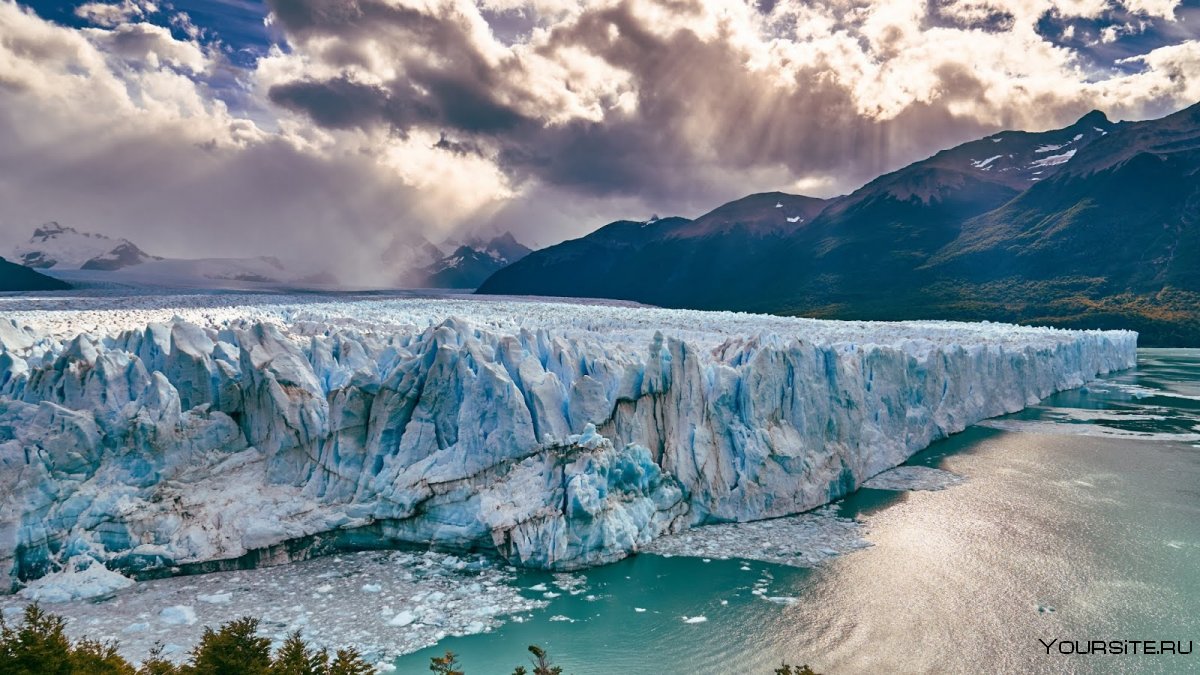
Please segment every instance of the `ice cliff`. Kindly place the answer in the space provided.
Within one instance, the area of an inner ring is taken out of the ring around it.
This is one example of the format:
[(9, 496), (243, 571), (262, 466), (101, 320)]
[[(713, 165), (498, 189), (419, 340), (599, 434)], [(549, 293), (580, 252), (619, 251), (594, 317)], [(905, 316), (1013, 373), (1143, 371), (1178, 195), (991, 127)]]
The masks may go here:
[(328, 302), (302, 297), (188, 296), (97, 300), (87, 309), (15, 300), (0, 305), (0, 562), (12, 588), (87, 555), (128, 573), (151, 575), (289, 560), (319, 551), (410, 542), (493, 552), (519, 565), (566, 569), (618, 559), (662, 534), (705, 523), (752, 520), (804, 511), (838, 498), (936, 440), (982, 419), (1020, 409), (1043, 397), (1135, 363), (1136, 333), (1066, 331), (991, 324), (831, 322), (751, 315), (541, 302), (397, 299)]

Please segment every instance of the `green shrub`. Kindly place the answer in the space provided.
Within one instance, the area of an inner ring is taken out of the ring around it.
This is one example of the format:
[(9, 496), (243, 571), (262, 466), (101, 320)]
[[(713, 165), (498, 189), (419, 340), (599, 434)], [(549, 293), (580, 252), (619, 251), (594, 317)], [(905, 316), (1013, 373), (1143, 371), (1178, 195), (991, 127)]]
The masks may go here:
[(339, 650), (331, 661), (326, 650), (312, 650), (297, 633), (290, 635), (272, 658), (269, 639), (257, 635), (258, 620), (248, 617), (229, 622), (216, 630), (206, 627), (200, 643), (192, 650), (188, 663), (177, 665), (162, 657), (162, 645), (156, 645), (140, 668), (136, 668), (119, 655), (116, 644), (83, 639), (73, 643), (65, 636), (63, 618), (44, 612), (36, 603), (26, 607), (21, 625), (16, 628), (9, 626), (0, 616), (0, 674), (7, 675), (372, 675), (375, 669), (354, 649)]

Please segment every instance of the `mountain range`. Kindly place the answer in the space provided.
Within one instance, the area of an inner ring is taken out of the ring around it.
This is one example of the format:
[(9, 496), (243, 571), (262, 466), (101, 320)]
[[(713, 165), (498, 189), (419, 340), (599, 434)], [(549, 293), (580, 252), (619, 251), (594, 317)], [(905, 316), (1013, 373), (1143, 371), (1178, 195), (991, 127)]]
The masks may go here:
[(67, 282), (92, 284), (99, 281), (168, 286), (214, 286), (262, 283), (322, 283), (328, 281), (327, 277), (293, 268), (273, 257), (173, 259), (148, 254), (128, 239), (115, 239), (102, 234), (84, 232), (49, 221), (36, 229), (27, 241), (13, 248), (10, 258), (26, 267), (43, 271), (47, 275)]
[[(152, 286), (219, 287), (241, 288), (256, 285), (338, 287), (339, 281), (330, 270), (317, 270), (268, 256), (240, 258), (171, 259), (148, 254), (131, 241), (82, 231), (52, 221), (36, 228), (29, 240), (13, 248), (8, 257), (13, 261), (0, 266), (0, 290), (51, 290), (71, 287), (66, 282), (88, 285), (111, 283)], [(380, 255), (380, 265), (393, 274), (396, 287), (473, 289), (499, 269), (524, 257), (531, 251), (507, 232), (491, 238), (476, 238), (463, 243), (450, 243), (449, 253), (420, 237), (399, 238)]]
[(826, 200), (781, 193), (755, 194), (724, 205), (696, 219), (670, 218), (613, 222), (584, 237), (542, 249), (495, 273), (480, 286), (479, 293), (603, 297), (674, 307), (754, 311), (844, 319), (960, 319), (1139, 330), (1144, 345), (1200, 345), (1200, 103), (1160, 120), (1115, 123), (1096, 110), (1066, 128), (1042, 132), (1005, 131), (955, 147), (876, 179), (848, 195)]
[(476, 237), (462, 243), (444, 242), (441, 248), (422, 237), (398, 238), (381, 256), (381, 263), (396, 271), (395, 286), (410, 288), (475, 289), (495, 272), (520, 260), (530, 253), (531, 249), (518, 242), (509, 231), (490, 238)]
[(154, 260), (162, 259), (147, 254), (127, 239), (113, 239), (100, 234), (82, 233), (70, 227), (65, 227), (56, 222), (49, 222), (35, 229), (28, 242), (16, 247), (13, 252), (14, 260), (28, 267), (38, 269), (76, 269), (112, 271)]

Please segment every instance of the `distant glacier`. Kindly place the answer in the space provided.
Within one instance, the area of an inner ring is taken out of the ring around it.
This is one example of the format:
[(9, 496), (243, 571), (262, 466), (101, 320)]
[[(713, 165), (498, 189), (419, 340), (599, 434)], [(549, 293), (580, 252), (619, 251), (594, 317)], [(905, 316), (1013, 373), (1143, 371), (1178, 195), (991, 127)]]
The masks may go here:
[(12, 589), (84, 556), (136, 577), (287, 561), (335, 549), (381, 547), (405, 543), (490, 552), (521, 566), (568, 569), (618, 560), (664, 533), (710, 523), (755, 520), (805, 511), (837, 499), (949, 433), (1134, 364), (1137, 334), (1123, 331), (1068, 331), (994, 324), (833, 322), (757, 315), (518, 300), (418, 299), (332, 299), (319, 297), (203, 295), (90, 299), (0, 300), (0, 560)]

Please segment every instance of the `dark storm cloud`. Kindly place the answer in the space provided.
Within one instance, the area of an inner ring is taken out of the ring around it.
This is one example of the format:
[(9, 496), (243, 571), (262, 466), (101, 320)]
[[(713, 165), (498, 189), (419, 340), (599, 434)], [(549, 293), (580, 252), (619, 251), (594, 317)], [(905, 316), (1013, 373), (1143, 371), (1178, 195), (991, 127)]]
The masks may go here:
[[(828, 174), (849, 182), (866, 180), (952, 138), (960, 140), (992, 129), (971, 117), (958, 117), (937, 106), (914, 105), (894, 119), (879, 121), (862, 116), (845, 82), (832, 76), (840, 65), (822, 61), (794, 72), (795, 86), (772, 86), (733, 55), (728, 34), (705, 40), (690, 30), (646, 25), (629, 2), (581, 13), (574, 21), (554, 27), (536, 51), (549, 60), (563, 49), (583, 50), (628, 74), (639, 99), (634, 113), (610, 112), (602, 121), (579, 119), (547, 125), (499, 101), (521, 96), (514, 81), (525, 66), (513, 59), (488, 64), (454, 16), (439, 18), (374, 2), (332, 3), (309, 0), (278, 0), (276, 4), (281, 24), (299, 39), (333, 36), (349, 41), (380, 33), (436, 52), (438, 59), (399, 56), (402, 76), (379, 87), (353, 84), (344, 78), (278, 85), (271, 90), (272, 101), (307, 113), (317, 123), (335, 127), (383, 123), (400, 130), (423, 124), (494, 147), (501, 167), (517, 181), (534, 180), (590, 195), (636, 194), (684, 207), (753, 187), (738, 175), (760, 167), (781, 167), (794, 175)], [(965, 67), (938, 71), (945, 84), (944, 102), (977, 96), (982, 86)], [(700, 11), (695, 3), (680, 0), (662, 5), (683, 16)]]
[(460, 156), (465, 156), (469, 155), (480, 156), (484, 154), (482, 149), (475, 143), (468, 141), (456, 141), (448, 138), (443, 131), (433, 147), (438, 149), (447, 151)]
[[(594, 194), (641, 192), (672, 199), (702, 194), (723, 179), (717, 175), (706, 177), (697, 162), (699, 154), (716, 151), (731, 169), (762, 164), (802, 165), (807, 170), (836, 168), (860, 144), (873, 145), (871, 125), (865, 124), (845, 142), (829, 143), (829, 135), (818, 131), (823, 124), (843, 125), (857, 116), (844, 89), (817, 76), (806, 90), (788, 93), (764, 92), (760, 81), (729, 54), (728, 44), (703, 42), (691, 31), (678, 30), (665, 35), (640, 23), (628, 4), (583, 14), (569, 26), (555, 28), (539, 51), (549, 59), (560, 49), (583, 49), (632, 74), (640, 102), (635, 115), (614, 114), (601, 121), (577, 120), (548, 126), (499, 101), (499, 97), (514, 98), (512, 81), (524, 67), (513, 59), (489, 65), (459, 23), (371, 2), (345, 3), (279, 0), (275, 6), (281, 24), (299, 39), (334, 36), (347, 40), (381, 32), (437, 52), (437, 61), (419, 56), (402, 62), (402, 76), (379, 87), (356, 84), (344, 78), (276, 85), (270, 92), (274, 102), (306, 113), (317, 123), (337, 128), (381, 122), (400, 130), (423, 124), (493, 145), (505, 170), (519, 179), (533, 179)], [(706, 140), (689, 138), (680, 127), (697, 111), (713, 116), (710, 137), (720, 141), (714, 149)], [(677, 2), (668, 5), (676, 12), (694, 12), (692, 3)], [(772, 120), (787, 111), (795, 121), (781, 124)], [(612, 40), (610, 27), (621, 37)]]
[(307, 114), (317, 123), (338, 128), (384, 123), (403, 133), (415, 125), (442, 127), (473, 134), (490, 134), (511, 130), (530, 121), (497, 99), (496, 92), (503, 90), (504, 73), (487, 64), (471, 44), (462, 22), (444, 19), (382, 2), (313, 2), (309, 0), (276, 0), (272, 5), (282, 27), (297, 40), (334, 36), (345, 43), (322, 49), (326, 62), (345, 68), (368, 65), (372, 57), (357, 47), (362, 36), (383, 36), (392, 41), (425, 51), (422, 55), (403, 59), (404, 76), (379, 85), (359, 84), (344, 76), (321, 80), (274, 85), (268, 94), (273, 102)]
[(402, 129), (407, 129), (413, 121), (428, 115), (418, 115), (411, 109), (394, 102), (388, 91), (382, 87), (354, 82), (345, 76), (322, 81), (298, 81), (272, 86), (269, 91), (269, 97), (272, 102), (287, 108), (305, 113), (318, 124), (328, 127), (342, 129), (362, 126), (385, 120)]

